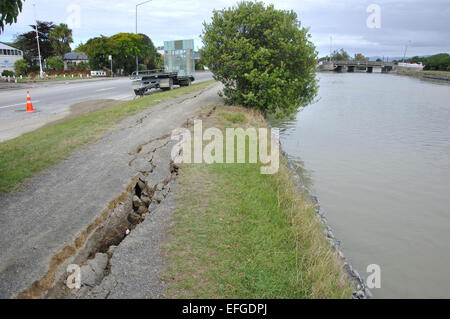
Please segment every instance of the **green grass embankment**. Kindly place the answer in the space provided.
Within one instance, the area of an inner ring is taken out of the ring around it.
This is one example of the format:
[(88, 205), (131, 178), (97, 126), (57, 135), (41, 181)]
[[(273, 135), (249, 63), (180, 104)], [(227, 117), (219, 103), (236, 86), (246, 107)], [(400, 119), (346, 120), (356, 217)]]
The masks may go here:
[[(323, 235), (323, 226), (316, 216), (312, 205), (298, 189), (283, 157), (279, 171), (276, 175), (260, 175), (261, 164), (185, 164), (180, 171), (181, 189), (178, 208), (174, 214), (174, 223), (167, 248), (170, 264), (169, 270), (165, 277), (171, 284), (166, 297), (178, 298), (350, 298), (353, 288), (344, 272), (342, 262)], [(265, 127), (266, 123), (260, 114), (243, 108), (219, 106), (207, 120), (203, 120), (203, 129), (214, 127), (224, 129), (228, 127)]]

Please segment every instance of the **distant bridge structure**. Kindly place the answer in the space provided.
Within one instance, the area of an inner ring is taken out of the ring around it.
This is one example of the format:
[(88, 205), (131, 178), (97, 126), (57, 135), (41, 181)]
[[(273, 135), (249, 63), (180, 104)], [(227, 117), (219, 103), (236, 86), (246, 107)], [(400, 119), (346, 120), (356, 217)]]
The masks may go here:
[(374, 61), (331, 61), (330, 64), (333, 63), (333, 70), (337, 72), (365, 72), (369, 73), (376, 72), (382, 72), (384, 73), (393, 71), (395, 68), (395, 64), (390, 62)]

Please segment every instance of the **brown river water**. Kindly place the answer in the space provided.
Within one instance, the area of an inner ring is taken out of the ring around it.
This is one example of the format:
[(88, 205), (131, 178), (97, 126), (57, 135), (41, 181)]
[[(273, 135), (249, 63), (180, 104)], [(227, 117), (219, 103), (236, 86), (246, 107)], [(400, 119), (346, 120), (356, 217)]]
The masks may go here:
[(312, 192), (318, 197), (337, 238), (342, 242), (341, 248), (352, 264), (365, 279), (369, 275), (366, 271), (368, 265), (375, 264), (381, 266), (381, 288), (372, 290), (375, 298), (450, 298), (450, 84), (424, 81), (419, 79), (388, 74), (332, 73), (321, 73), (318, 100), (298, 113), (295, 119), (273, 124), (281, 128), (281, 143), (291, 160), (302, 167), (310, 181)]

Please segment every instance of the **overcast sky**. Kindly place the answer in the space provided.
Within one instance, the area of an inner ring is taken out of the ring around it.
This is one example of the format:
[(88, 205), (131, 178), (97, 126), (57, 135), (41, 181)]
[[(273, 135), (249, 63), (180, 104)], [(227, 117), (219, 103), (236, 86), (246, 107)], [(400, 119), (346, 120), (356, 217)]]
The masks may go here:
[[(406, 43), (410, 41), (407, 56), (432, 54), (442, 52), (450, 52), (450, 0), (379, 0), (375, 1), (353, 0), (277, 0), (264, 3), (274, 3), (277, 9), (294, 9), (303, 25), (309, 27), (313, 42), (316, 46), (320, 56), (328, 55), (330, 48), (330, 35), (333, 49), (344, 48), (351, 54), (362, 53), (367, 56), (401, 56)], [(135, 32), (135, 4), (145, 0), (128, 1), (112, 0), (26, 0), (17, 24), (7, 25), (5, 31), (0, 36), (0, 42), (11, 42), (16, 34), (30, 31), (29, 24), (33, 24), (34, 18), (33, 3), (36, 3), (36, 16), (38, 20), (60, 23), (69, 23), (72, 28), (75, 44), (86, 42), (89, 38), (101, 35), (110, 36), (119, 32)], [(199, 36), (202, 31), (202, 22), (210, 20), (212, 10), (225, 8), (236, 4), (236, 0), (154, 0), (139, 7), (138, 32), (147, 34), (157, 46), (162, 45), (164, 40), (195, 38), (196, 47), (202, 46)], [(371, 4), (379, 5), (381, 26), (377, 23), (376, 11), (366, 12)], [(373, 23), (368, 27), (367, 20), (369, 16), (376, 19), (370, 19)]]

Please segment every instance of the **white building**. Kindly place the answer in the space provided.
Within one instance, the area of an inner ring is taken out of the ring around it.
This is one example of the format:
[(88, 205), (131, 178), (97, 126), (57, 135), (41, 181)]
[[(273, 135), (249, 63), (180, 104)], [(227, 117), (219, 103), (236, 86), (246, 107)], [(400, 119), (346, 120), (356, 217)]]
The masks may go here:
[(10, 46), (0, 42), (0, 75), (5, 70), (14, 71), (14, 63), (18, 60), (24, 59), (23, 58), (23, 53), (22, 51)]
[(424, 67), (421, 62), (419, 63), (400, 63), (402, 62), (398, 63), (398, 67), (396, 68), (403, 70), (407, 70), (422, 71)]

